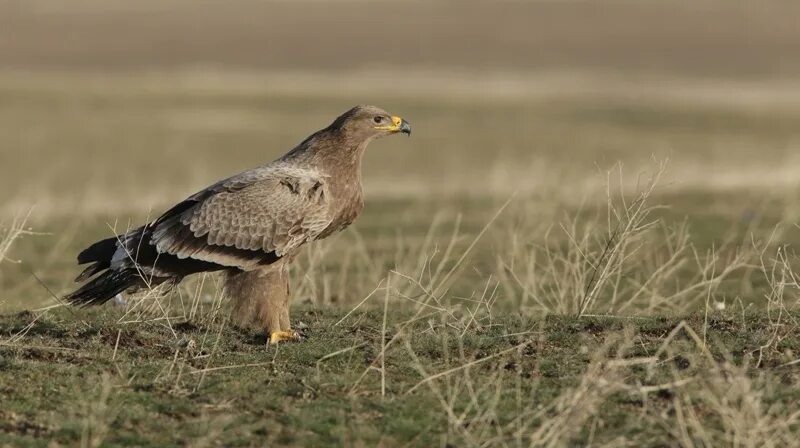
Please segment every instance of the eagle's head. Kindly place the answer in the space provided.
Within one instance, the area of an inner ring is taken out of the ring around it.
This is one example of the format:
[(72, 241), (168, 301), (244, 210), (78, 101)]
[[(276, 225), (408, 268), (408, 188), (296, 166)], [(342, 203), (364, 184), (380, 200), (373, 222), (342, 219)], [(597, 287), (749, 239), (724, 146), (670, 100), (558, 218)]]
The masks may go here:
[(340, 116), (331, 124), (331, 128), (345, 133), (352, 138), (360, 140), (369, 140), (388, 135), (399, 133), (411, 134), (411, 128), (409, 123), (400, 117), (392, 115), (379, 107), (367, 105), (360, 105), (349, 110)]

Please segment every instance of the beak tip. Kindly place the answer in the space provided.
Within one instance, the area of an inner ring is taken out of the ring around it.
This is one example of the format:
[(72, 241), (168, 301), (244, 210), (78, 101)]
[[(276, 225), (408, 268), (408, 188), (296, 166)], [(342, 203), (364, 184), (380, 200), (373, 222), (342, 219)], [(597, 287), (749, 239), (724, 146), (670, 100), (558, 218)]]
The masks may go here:
[(411, 134), (411, 128), (410, 124), (406, 121), (402, 120), (400, 127), (400, 133), (404, 133), (408, 136), (412, 135)]

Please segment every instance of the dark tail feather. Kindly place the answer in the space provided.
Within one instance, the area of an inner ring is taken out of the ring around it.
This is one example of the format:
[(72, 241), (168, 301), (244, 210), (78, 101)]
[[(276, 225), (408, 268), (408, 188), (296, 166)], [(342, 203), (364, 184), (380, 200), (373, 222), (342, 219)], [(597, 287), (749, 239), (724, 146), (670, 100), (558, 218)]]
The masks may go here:
[(125, 290), (136, 286), (140, 286), (141, 279), (138, 273), (134, 270), (130, 269), (119, 271), (108, 270), (84, 285), (80, 288), (72, 293), (64, 297), (68, 301), (73, 305), (84, 306), (98, 305), (104, 303)]
[(81, 252), (78, 256), (78, 264), (94, 263), (84, 270), (74, 281), (81, 282), (87, 279), (101, 271), (110, 267), (111, 260), (117, 248), (118, 237), (112, 237), (96, 242)]
[(97, 262), (92, 264), (86, 268), (75, 278), (75, 282), (82, 282), (86, 280), (94, 275), (99, 272), (110, 267), (110, 263), (106, 262)]
[(109, 263), (113, 256), (117, 248), (118, 237), (112, 237), (96, 242), (81, 252), (78, 256), (78, 263), (83, 264), (92, 262)]

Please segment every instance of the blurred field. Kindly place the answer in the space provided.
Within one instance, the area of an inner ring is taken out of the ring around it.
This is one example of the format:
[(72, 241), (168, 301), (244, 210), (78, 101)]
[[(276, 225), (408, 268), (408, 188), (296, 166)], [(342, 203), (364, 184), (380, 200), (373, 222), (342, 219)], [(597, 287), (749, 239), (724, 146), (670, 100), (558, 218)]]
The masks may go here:
[(723, 77), (796, 76), (800, 71), (800, 33), (796, 21), (800, 11), (798, 2), (769, 0), (756, 2), (705, 1), (691, 2), (655, 1), (544, 1), (522, 0), (480, 1), (393, 1), (335, 0), (324, 7), (316, 0), (286, 1), (233, 0), (228, 2), (173, 0), (164, 1), (78, 0), (66, 3), (55, 0), (0, 1), (0, 59), (6, 67), (121, 70), (170, 69), (190, 67), (256, 69), (349, 70), (389, 66), (401, 73), (410, 68), (453, 68), (484, 73), (499, 69), (550, 70), (556, 68), (584, 71), (660, 72)]
[[(800, 240), (800, 14), (797, 2), (377, 2), (337, 1), (333, 10), (317, 2), (153, 2), (35, 0), (0, 3), (0, 443), (101, 445), (308, 444), (447, 446), (790, 446), (800, 428), (792, 400), (798, 389), (798, 265), (794, 247)], [(57, 297), (74, 287), (75, 254), (87, 244), (150, 219), (175, 202), (221, 178), (273, 159), (359, 102), (376, 104), (411, 121), (414, 136), (375, 141), (364, 158), (365, 212), (347, 232), (308, 248), (293, 267), (294, 297), (307, 342), (274, 348), (255, 335), (230, 328), (214, 275), (188, 280), (171, 296), (145, 294), (125, 309), (109, 306), (91, 312), (61, 308)]]
[[(355, 103), (377, 103), (406, 117), (415, 125), (412, 139), (383, 139), (370, 148), (364, 166), (368, 207), (355, 229), (339, 237), (326, 263), (338, 264), (336, 252), (351, 251), (357, 234), (366, 239), (371, 256), (390, 259), (399, 237), (415, 251), (436, 220), (442, 221), (437, 231), (447, 237), (449, 226), (460, 214), (467, 242), (507, 198), (516, 195), (500, 222), (525, 221), (528, 242), (540, 242), (547, 230), (581, 208), (595, 210), (607, 201), (607, 172), (622, 163), (622, 184), (611, 188), (629, 196), (641, 187), (642, 177), (653, 173), (659, 161), (669, 161), (651, 203), (670, 207), (659, 212), (672, 223), (690, 217), (692, 242), (702, 249), (749, 237), (748, 228), (763, 238), (779, 223), (790, 225), (796, 221), (800, 130), (800, 106), (790, 85), (751, 83), (717, 85), (608, 79), (515, 78), (493, 81), (430, 74), (395, 83), (388, 73), (339, 75), (342, 87), (331, 91), (320, 87), (327, 75), (217, 75), (110, 76), (5, 74), (0, 90), (0, 133), (5, 149), (0, 157), (4, 172), (0, 193), (5, 222), (32, 209), (29, 225), (45, 235), (25, 236), (9, 254), (24, 263), (6, 267), (2, 276), (5, 308), (40, 306), (51, 300), (29, 273), (36, 272), (55, 292), (65, 292), (74, 273), (74, 253), (89, 242), (140, 222), (213, 181), (273, 159)], [(345, 302), (359, 301), (374, 285), (378, 278), (365, 279), (365, 286), (336, 294)], [(500, 241), (511, 239), (505, 225), (493, 227), (495, 248), (486, 245), (485, 262), (491, 262)], [(772, 242), (778, 245), (794, 236), (791, 231)], [(746, 297), (747, 302), (760, 302), (759, 297)]]

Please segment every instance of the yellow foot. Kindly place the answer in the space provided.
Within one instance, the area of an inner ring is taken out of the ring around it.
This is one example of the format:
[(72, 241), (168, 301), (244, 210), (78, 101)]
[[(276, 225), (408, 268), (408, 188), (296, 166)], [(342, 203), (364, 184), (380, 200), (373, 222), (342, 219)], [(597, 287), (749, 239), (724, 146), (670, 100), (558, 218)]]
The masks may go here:
[(270, 333), (270, 344), (273, 345), (286, 341), (296, 341), (300, 340), (300, 336), (297, 332), (290, 330), (286, 331), (277, 331)]

